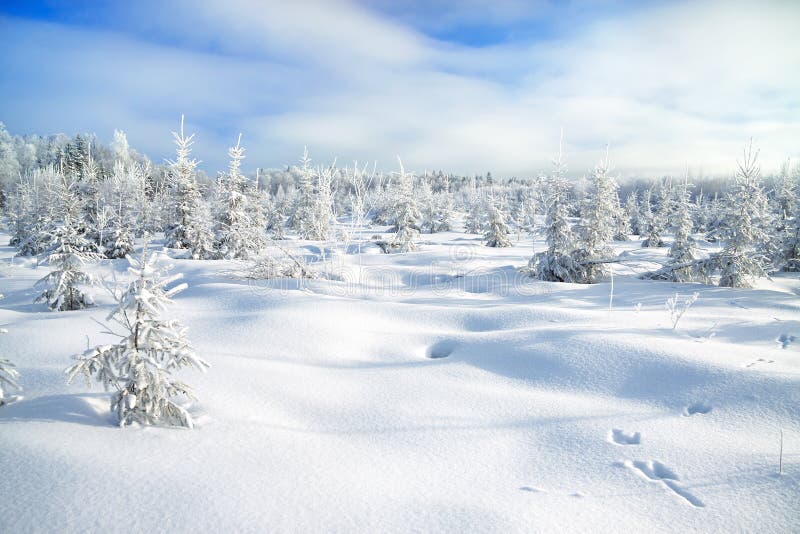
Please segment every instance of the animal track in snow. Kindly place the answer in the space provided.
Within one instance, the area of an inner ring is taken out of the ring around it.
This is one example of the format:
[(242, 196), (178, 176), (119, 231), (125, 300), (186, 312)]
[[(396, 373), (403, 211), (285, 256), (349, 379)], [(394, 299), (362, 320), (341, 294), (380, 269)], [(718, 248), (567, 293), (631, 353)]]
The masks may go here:
[(637, 445), (641, 443), (641, 433), (639, 432), (627, 433), (620, 429), (614, 429), (610, 430), (608, 438), (609, 442), (619, 445)]
[(678, 484), (679, 477), (669, 468), (660, 462), (654, 460), (646, 461), (633, 461), (625, 460), (624, 465), (646, 480), (650, 482), (662, 484), (666, 488), (695, 507), (701, 508), (706, 506), (703, 502), (691, 493)]
[(684, 415), (691, 416), (697, 414), (705, 414), (709, 413), (712, 409), (711, 405), (701, 402), (696, 402), (692, 404), (685, 408)]
[(782, 333), (776, 341), (781, 344), (782, 348), (785, 349), (792, 343), (797, 340), (796, 336), (786, 333)]
[(764, 363), (769, 364), (774, 363), (774, 360), (768, 360), (763, 358), (759, 358), (759, 359), (753, 361), (745, 365), (745, 367), (749, 368), (754, 366), (758, 364)]

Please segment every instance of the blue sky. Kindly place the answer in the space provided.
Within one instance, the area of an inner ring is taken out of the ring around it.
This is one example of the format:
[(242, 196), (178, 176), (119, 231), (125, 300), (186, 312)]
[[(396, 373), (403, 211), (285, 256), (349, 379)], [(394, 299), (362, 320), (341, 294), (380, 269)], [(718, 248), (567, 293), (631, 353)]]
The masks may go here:
[(225, 167), (226, 149), (241, 131), (248, 155), (246, 168), (279, 166), (295, 162), (307, 144), (313, 158), (321, 162), (377, 161), (380, 168), (391, 171), (399, 154), (409, 169), (530, 176), (547, 169), (563, 127), (568, 166), (574, 175), (586, 172), (610, 143), (612, 159), (621, 174), (680, 174), (688, 167), (694, 172), (729, 173), (744, 142), (754, 136), (767, 169), (800, 154), (800, 41), (795, 31), (800, 9), (798, 2), (668, 2), (554, 1), (332, 0), (279, 1), (217, 0), (134, 1), (0, 2), (0, 119), (12, 133), (92, 132), (109, 141), (115, 128), (125, 130), (132, 145), (158, 160), (171, 156), (170, 135), (184, 112), (188, 128), (197, 134), (196, 155), (210, 174)]

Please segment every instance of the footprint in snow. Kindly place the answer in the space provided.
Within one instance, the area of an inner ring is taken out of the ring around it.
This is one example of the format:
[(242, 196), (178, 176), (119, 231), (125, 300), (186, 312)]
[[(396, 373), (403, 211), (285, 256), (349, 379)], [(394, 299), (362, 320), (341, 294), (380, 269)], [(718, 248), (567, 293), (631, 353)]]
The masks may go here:
[(440, 359), (449, 357), (457, 347), (457, 343), (452, 340), (441, 340), (430, 346), (427, 351), (426, 356), (431, 359)]
[(785, 333), (782, 333), (776, 341), (781, 344), (782, 348), (785, 349), (796, 340), (796, 336)]
[(691, 416), (697, 414), (708, 414), (712, 409), (711, 405), (701, 402), (696, 402), (686, 407), (684, 411), (684, 415)]
[(627, 433), (620, 429), (615, 428), (609, 432), (608, 441), (617, 445), (637, 445), (641, 443), (641, 433), (639, 432)]
[(631, 470), (635, 473), (649, 482), (658, 483), (664, 486), (665, 488), (695, 507), (701, 508), (706, 506), (701, 500), (685, 489), (678, 483), (679, 478), (675, 472), (657, 460), (643, 461), (631, 461), (627, 460), (622, 464)]

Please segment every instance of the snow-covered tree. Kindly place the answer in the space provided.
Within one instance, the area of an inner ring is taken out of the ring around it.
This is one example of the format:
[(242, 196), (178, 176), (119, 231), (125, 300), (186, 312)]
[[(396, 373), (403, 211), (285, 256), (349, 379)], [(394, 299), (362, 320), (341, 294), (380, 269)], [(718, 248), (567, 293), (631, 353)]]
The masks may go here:
[(10, 245), (19, 248), (28, 239), (33, 209), (33, 203), (31, 187), (28, 181), (19, 182), (10, 196), (8, 196), (7, 201), (6, 212), (9, 222), (8, 226), (11, 232)]
[(64, 311), (81, 309), (93, 305), (92, 299), (82, 291), (81, 286), (93, 283), (92, 277), (84, 271), (85, 264), (97, 257), (92, 251), (92, 244), (79, 232), (80, 218), (80, 202), (74, 191), (75, 181), (70, 184), (61, 184), (59, 194), (61, 218), (48, 232), (51, 245), (45, 261), (53, 270), (37, 282), (35, 286), (43, 289), (34, 302), (45, 302), (51, 310)]
[(395, 233), (391, 246), (401, 252), (416, 250), (415, 240), (419, 237), (419, 223), (421, 216), (413, 190), (413, 175), (405, 171), (400, 160), (400, 170), (394, 191), (393, 211), (395, 223), (393, 229)]
[(613, 218), (615, 223), (614, 238), (615, 241), (628, 241), (632, 232), (631, 225), (631, 216), (628, 212), (625, 207), (621, 205), (618, 195), (615, 195), (616, 199), (616, 205)]
[(466, 233), (475, 234), (480, 234), (484, 232), (485, 226), (485, 199), (475, 191), (471, 191), (467, 199), (467, 210), (464, 223)]
[(213, 236), (210, 213), (203, 200), (201, 191), (195, 175), (198, 161), (191, 158), (191, 150), (194, 140), (194, 134), (187, 137), (184, 133), (184, 118), (182, 114), (180, 132), (172, 132), (176, 149), (177, 159), (170, 163), (170, 185), (172, 196), (172, 222), (168, 227), (166, 233), (168, 247), (189, 250), (194, 259), (205, 259), (214, 257)]
[(724, 231), (725, 246), (719, 255), (720, 269), (720, 286), (735, 287), (749, 287), (753, 279), (766, 274), (767, 259), (764, 254), (762, 247), (768, 241), (769, 213), (768, 201), (761, 184), (760, 169), (758, 162), (759, 151), (754, 148), (751, 140), (743, 152), (743, 159), (739, 162), (735, 178), (728, 190), (725, 199), (726, 209)]
[(198, 188), (193, 194), (197, 196), (191, 200), (193, 208), (187, 218), (188, 224), (185, 231), (185, 236), (192, 259), (201, 260), (210, 259), (214, 259), (218, 257), (218, 252), (215, 247), (213, 225), (213, 220), (209, 204), (202, 197)]
[(663, 237), (665, 222), (663, 216), (662, 207), (658, 205), (657, 210), (653, 210), (653, 192), (652, 188), (646, 191), (643, 199), (641, 212), (642, 222), (645, 238), (642, 243), (642, 247), (658, 248), (664, 246)]
[(20, 171), (20, 166), (14, 146), (14, 141), (11, 135), (8, 133), (4, 124), (0, 121), (0, 189), (4, 189), (19, 177)]
[(631, 233), (635, 235), (642, 235), (641, 222), (641, 217), (637, 195), (635, 191), (627, 196), (624, 207), (624, 216), (627, 218)]
[(607, 269), (604, 262), (612, 256), (613, 251), (609, 245), (615, 235), (616, 225), (614, 219), (618, 204), (617, 185), (614, 179), (610, 175), (610, 164), (607, 152), (605, 158), (591, 171), (591, 186), (588, 197), (581, 208), (581, 218), (578, 229), (579, 238), (574, 258), (580, 263), (584, 265), (585, 273), (584, 283), (593, 283), (606, 273)]
[(270, 202), (266, 204), (265, 211), (265, 228), (272, 239), (280, 240), (285, 238), (286, 210), (286, 203), (280, 201), (277, 197), (273, 197)]
[(450, 231), (452, 224), (453, 203), (451, 195), (449, 191), (449, 180), (446, 177), (442, 186), (442, 190), (434, 193), (433, 203), (434, 203), (433, 227), (435, 232), (441, 232)]
[(575, 246), (575, 238), (572, 232), (568, 216), (569, 206), (569, 185), (564, 178), (566, 167), (560, 146), (559, 152), (554, 162), (554, 171), (544, 185), (543, 199), (546, 211), (544, 228), (547, 251), (534, 254), (529, 263), (531, 274), (540, 280), (558, 282), (578, 282), (583, 280), (585, 276), (584, 269), (573, 257)]
[(669, 261), (664, 268), (646, 277), (677, 282), (690, 282), (699, 277), (703, 278), (707, 277), (698, 268), (702, 270), (702, 266), (696, 262), (696, 251), (691, 233), (693, 226), (693, 218), (692, 218), (689, 186), (687, 182), (678, 191), (675, 206), (675, 228), (674, 239), (669, 251)]
[[(259, 205), (251, 206), (251, 202), (260, 202), (259, 198), (251, 193), (246, 179), (241, 172), (241, 163), (244, 157), (244, 149), (241, 145), (241, 135), (239, 135), (236, 146), (229, 149), (230, 164), (228, 172), (220, 177), (217, 182), (216, 223), (216, 231), (218, 247), (221, 255), (226, 258), (246, 259), (259, 250), (263, 244), (263, 238), (259, 239), (265, 225), (263, 218), (263, 212), (258, 211)], [(260, 220), (254, 220), (257, 215)]]
[(694, 241), (691, 235), (693, 224), (692, 219), (690, 196), (690, 192), (688, 183), (684, 183), (683, 187), (678, 192), (675, 214), (675, 228), (674, 239), (669, 252), (669, 257), (676, 263), (682, 263), (689, 262), (694, 260)]
[(114, 154), (115, 159), (125, 164), (129, 162), (131, 155), (129, 144), (125, 132), (120, 130), (114, 129), (113, 140), (110, 147)]
[[(115, 164), (111, 181), (111, 190), (99, 215), (98, 221), (103, 221), (99, 226), (101, 236), (102, 250), (106, 257), (112, 259), (123, 258), (133, 250), (135, 232), (137, 225), (137, 216), (134, 206), (137, 202), (136, 185), (129, 175), (131, 169), (119, 159)], [(130, 163), (132, 167), (137, 168), (136, 163)]]
[(335, 167), (332, 165), (328, 167), (319, 167), (315, 173), (315, 184), (313, 201), (308, 219), (301, 221), (301, 236), (306, 239), (323, 241), (328, 240), (331, 236), (335, 219), (334, 200)]
[(486, 229), (484, 237), (486, 241), (486, 245), (490, 247), (508, 247), (512, 245), (511, 241), (509, 237), (510, 231), (507, 221), (507, 216), (502, 205), (502, 199), (490, 198), (487, 200), (488, 213)]
[(314, 201), (314, 170), (311, 165), (311, 159), (308, 152), (308, 148), (304, 146), (304, 152), (300, 162), (300, 166), (296, 169), (299, 173), (298, 182), (294, 203), (289, 220), (289, 227), (292, 229), (302, 233), (301, 226), (304, 221), (308, 221), (312, 216)]
[(418, 187), (418, 194), (421, 217), (419, 223), (420, 231), (424, 233), (434, 233), (437, 231), (436, 214), (436, 210), (434, 202), (433, 192), (426, 174), (422, 179)]
[[(111, 288), (118, 305), (106, 318), (123, 329), (117, 344), (96, 346), (74, 357), (78, 361), (66, 370), (69, 384), (79, 375), (83, 375), (89, 384), (92, 378), (102, 383), (107, 390), (115, 389), (110, 408), (116, 415), (120, 426), (125, 426), (135, 422), (146, 425), (160, 424), (192, 428), (194, 424), (190, 413), (174, 399), (180, 395), (193, 399), (192, 389), (186, 384), (173, 378), (173, 372), (185, 367), (194, 367), (202, 371), (208, 366), (208, 362), (197, 356), (186, 337), (187, 329), (175, 320), (162, 319), (162, 314), (174, 295), (186, 288), (186, 283), (168, 288), (180, 275), (166, 276), (170, 267), (158, 267), (158, 254), (150, 254), (146, 246), (138, 260), (129, 256), (129, 272), (133, 279), (124, 291)], [(114, 334), (113, 329), (109, 327), (108, 332)]]
[(300, 237), (304, 239), (324, 241), (330, 237), (334, 220), (334, 188), (335, 166), (313, 168), (306, 148), (299, 169), (299, 182), (296, 199), (289, 223), (290, 227), (298, 231)]

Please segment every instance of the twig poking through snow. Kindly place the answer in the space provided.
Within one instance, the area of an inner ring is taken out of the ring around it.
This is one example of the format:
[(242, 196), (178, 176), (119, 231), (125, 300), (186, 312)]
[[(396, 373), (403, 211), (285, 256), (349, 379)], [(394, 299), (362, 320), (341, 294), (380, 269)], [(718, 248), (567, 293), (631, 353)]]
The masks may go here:
[(670, 313), (670, 317), (673, 325), (671, 329), (676, 330), (678, 322), (685, 313), (693, 304), (699, 296), (699, 292), (695, 292), (690, 296), (686, 297), (681, 306), (679, 293), (677, 293), (672, 297), (668, 298), (666, 302), (666, 308)]

